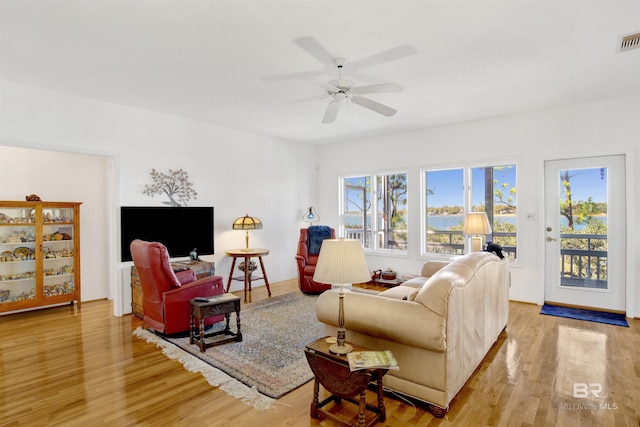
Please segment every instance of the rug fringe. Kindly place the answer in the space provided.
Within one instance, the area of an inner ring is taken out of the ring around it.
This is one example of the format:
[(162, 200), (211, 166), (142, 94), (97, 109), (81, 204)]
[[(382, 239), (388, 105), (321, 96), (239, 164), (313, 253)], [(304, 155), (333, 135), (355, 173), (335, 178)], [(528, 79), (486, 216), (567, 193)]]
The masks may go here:
[(211, 385), (219, 388), (229, 395), (240, 400), (244, 403), (260, 411), (269, 410), (275, 410), (275, 399), (260, 394), (255, 387), (249, 387), (220, 370), (213, 367), (201, 360), (191, 355), (187, 352), (142, 328), (139, 327), (133, 331), (133, 335), (148, 342), (156, 344), (168, 358), (179, 361), (188, 372), (196, 372), (201, 374), (207, 381)]

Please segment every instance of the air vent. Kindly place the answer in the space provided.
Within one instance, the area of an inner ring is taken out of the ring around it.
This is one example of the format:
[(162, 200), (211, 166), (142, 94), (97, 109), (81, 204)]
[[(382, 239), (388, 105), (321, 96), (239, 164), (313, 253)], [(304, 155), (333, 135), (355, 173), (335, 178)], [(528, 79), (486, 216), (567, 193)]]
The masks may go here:
[(620, 51), (625, 51), (633, 49), (640, 47), (640, 33), (633, 34), (621, 37)]

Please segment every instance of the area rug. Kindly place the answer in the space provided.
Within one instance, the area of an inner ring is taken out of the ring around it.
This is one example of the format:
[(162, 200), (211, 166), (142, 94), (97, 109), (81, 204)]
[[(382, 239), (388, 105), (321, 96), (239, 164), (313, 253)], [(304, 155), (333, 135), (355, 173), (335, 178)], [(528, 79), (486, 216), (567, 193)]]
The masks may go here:
[(629, 327), (624, 314), (611, 313), (589, 310), (566, 307), (544, 304), (541, 310), (540, 314), (550, 315), (560, 317), (570, 318), (574, 319), (601, 323), (619, 326)]
[[(151, 331), (139, 328), (134, 331), (134, 335), (161, 347), (165, 355), (182, 363), (187, 370), (201, 373), (210, 383), (249, 405), (261, 410), (272, 408), (275, 400), (311, 380), (313, 376), (304, 355), (305, 345), (323, 335), (324, 327), (317, 319), (315, 313), (316, 296), (303, 294), (299, 292), (293, 292), (247, 305), (243, 305), (241, 311), (241, 326), (243, 341), (229, 343), (209, 348), (203, 353), (196, 344), (189, 344), (189, 337), (174, 338), (158, 335)], [(213, 326), (208, 332), (223, 328), (224, 321)], [(235, 315), (231, 315), (232, 330), (235, 330)]]

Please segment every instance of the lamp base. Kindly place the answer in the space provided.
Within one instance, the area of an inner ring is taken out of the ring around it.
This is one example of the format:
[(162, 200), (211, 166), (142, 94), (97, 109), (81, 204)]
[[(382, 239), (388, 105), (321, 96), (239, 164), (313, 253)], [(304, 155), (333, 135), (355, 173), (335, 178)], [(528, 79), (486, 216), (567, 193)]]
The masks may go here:
[(471, 252), (480, 252), (482, 249), (482, 240), (483, 240), (481, 236), (475, 236), (471, 238)]
[(346, 343), (344, 343), (341, 347), (338, 343), (334, 344), (329, 347), (329, 351), (334, 354), (341, 355), (345, 355), (349, 353), (353, 350), (352, 346)]

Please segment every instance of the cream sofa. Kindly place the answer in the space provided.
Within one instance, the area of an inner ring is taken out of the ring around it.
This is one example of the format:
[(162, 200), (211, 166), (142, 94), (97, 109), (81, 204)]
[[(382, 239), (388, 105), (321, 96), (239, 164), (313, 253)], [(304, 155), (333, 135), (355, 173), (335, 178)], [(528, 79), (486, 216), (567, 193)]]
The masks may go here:
[[(400, 371), (390, 371), (384, 378), (384, 386), (427, 403), (430, 411), (440, 417), (447, 412), (451, 401), (474, 372), (507, 324), (508, 317), (509, 285), (508, 261), (487, 252), (476, 252), (456, 258), (450, 263), (426, 262), (422, 270), (422, 276), (377, 295), (353, 292), (346, 294), (344, 300), (346, 340), (374, 349), (391, 350), (399, 363)], [(326, 335), (335, 335), (338, 316), (338, 296), (336, 292), (327, 291), (320, 295), (316, 307), (317, 318), (324, 324)]]

